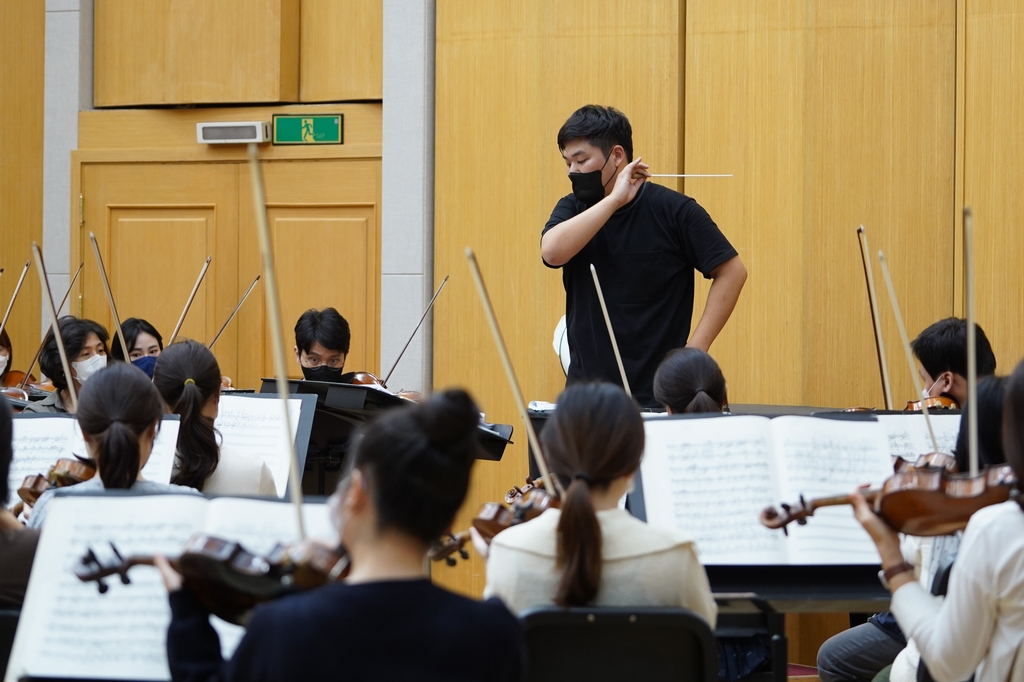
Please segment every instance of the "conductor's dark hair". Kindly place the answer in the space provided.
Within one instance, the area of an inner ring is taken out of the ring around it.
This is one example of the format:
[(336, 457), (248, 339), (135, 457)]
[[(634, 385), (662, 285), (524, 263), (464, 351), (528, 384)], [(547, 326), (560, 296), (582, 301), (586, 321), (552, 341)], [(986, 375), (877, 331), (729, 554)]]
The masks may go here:
[(205, 345), (191, 340), (170, 345), (157, 359), (153, 381), (168, 409), (180, 416), (177, 448), (179, 468), (170, 482), (202, 490), (206, 480), (216, 469), (219, 463), (220, 454), (213, 420), (202, 414), (203, 407), (213, 398), (219, 399), (221, 384), (220, 368), (214, 355)]
[[(911, 344), (913, 352), (929, 375), (934, 379), (946, 371), (950, 371), (963, 377), (967, 377), (967, 341), (966, 320), (960, 318), (950, 317), (934, 323), (921, 332)], [(996, 359), (988, 339), (980, 325), (976, 325), (976, 346), (977, 372), (979, 377), (993, 375), (996, 369)]]
[[(1007, 377), (989, 376), (979, 380), (977, 388), (978, 430), (978, 451), (979, 467), (1006, 464), (1006, 458), (1002, 442), (1002, 429), (1003, 407), (1006, 394)], [(968, 415), (966, 409), (962, 414), (960, 427), (954, 452), (958, 470), (963, 473), (969, 471), (968, 434)]]
[(480, 412), (470, 395), (464, 391), (455, 389), (436, 394), (428, 401), (417, 405), (389, 410), (367, 427), (355, 449), (352, 466), (364, 474), (376, 511), (379, 530), (396, 530), (427, 544), (437, 540), (450, 526), (467, 493), (477, 445), (477, 427), (480, 421)]
[[(1021, 360), (1008, 380), (1002, 418), (1002, 442), (1007, 462), (1012, 468), (1018, 479), (1017, 489), (1020, 490), (1024, 481), (1024, 361)], [(1016, 501), (1024, 511), (1024, 493), (1017, 496)]]
[[(163, 351), (163, 342), (162, 337), (155, 327), (145, 320), (132, 317), (121, 322), (121, 329), (124, 333), (125, 339), (125, 344), (130, 354), (133, 349), (135, 343), (140, 333), (145, 333), (151, 335), (157, 340), (160, 350)], [(119, 341), (117, 332), (115, 330), (110, 346), (110, 353), (112, 357), (118, 360), (127, 361), (123, 356), (123, 352)]]
[(653, 387), (655, 399), (675, 413), (703, 413), (722, 412), (727, 403), (726, 382), (717, 362), (707, 353), (697, 348), (680, 348), (669, 352), (660, 365), (655, 375)]
[(13, 350), (10, 338), (5, 327), (0, 333), (0, 348), (5, 348), (8, 352), (7, 363), (3, 370), (0, 373), (0, 382), (5, 377), (10, 369), (13, 365)]
[(623, 146), (628, 162), (633, 160), (632, 128), (628, 118), (621, 112), (611, 107), (590, 104), (582, 107), (574, 112), (558, 131), (557, 140), (559, 148), (562, 152), (571, 141), (582, 140), (593, 146), (598, 147), (607, 158), (614, 146), (619, 145)]
[(602, 533), (590, 495), (591, 490), (606, 490), (613, 480), (634, 473), (639, 466), (644, 446), (644, 427), (637, 405), (620, 387), (606, 383), (582, 383), (567, 388), (558, 399), (556, 409), (541, 435), (542, 446), (553, 472), (566, 486), (557, 533), (557, 551), (556, 564), (561, 573), (554, 601), (561, 606), (580, 606), (592, 601), (599, 591), (602, 567)]
[(154, 423), (158, 427), (164, 410), (160, 395), (146, 374), (131, 364), (116, 362), (103, 369), (83, 385), (78, 402), (77, 419), (83, 433), (95, 441), (94, 455), (104, 487), (108, 489), (129, 489), (137, 479), (141, 466), (140, 438)]
[(295, 325), (295, 343), (299, 350), (306, 353), (310, 352), (313, 343), (317, 342), (327, 349), (348, 354), (350, 346), (351, 335), (349, 325), (343, 316), (333, 307), (329, 307), (322, 310), (310, 309), (302, 314)]
[[(59, 319), (59, 329), (63, 340), (69, 363), (73, 361), (83, 348), (90, 333), (95, 333), (104, 346), (104, 350), (109, 353), (108, 342), (109, 336), (106, 330), (96, 322), (88, 319), (80, 319), (69, 315)], [(67, 390), (68, 382), (64, 374), (59, 352), (51, 327), (45, 338), (39, 360), (40, 369), (45, 376), (49, 378), (57, 389)]]
[(12, 410), (6, 397), (0, 397), (0, 504), (6, 506), (10, 493), (8, 479), (13, 454), (12, 447), (13, 428), (12, 423)]

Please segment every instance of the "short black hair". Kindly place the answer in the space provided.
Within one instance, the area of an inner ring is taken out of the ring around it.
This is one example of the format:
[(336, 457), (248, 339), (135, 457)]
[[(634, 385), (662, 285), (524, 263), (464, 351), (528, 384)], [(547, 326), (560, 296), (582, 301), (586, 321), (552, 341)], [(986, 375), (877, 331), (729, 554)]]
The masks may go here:
[[(934, 323), (921, 332), (911, 344), (913, 352), (928, 374), (934, 379), (948, 370), (962, 377), (967, 377), (967, 330), (966, 319), (950, 317)], [(976, 325), (976, 352), (978, 377), (993, 375), (996, 369), (996, 359), (988, 339), (980, 325)]]
[[(154, 337), (158, 342), (159, 347), (162, 351), (164, 347), (161, 334), (146, 320), (132, 317), (121, 322), (121, 329), (124, 333), (125, 339), (125, 345), (130, 353), (140, 333), (145, 333)], [(118, 337), (116, 330), (110, 345), (110, 354), (115, 359), (127, 361), (123, 356), (123, 352)]]
[[(1002, 441), (1002, 427), (1003, 407), (1008, 381), (1006, 377), (988, 376), (978, 380), (977, 390), (979, 466), (1000, 465), (1006, 462)], [(960, 472), (969, 472), (968, 431), (968, 414), (966, 410), (962, 414), (960, 428), (953, 454)]]
[(611, 107), (590, 104), (582, 107), (574, 112), (558, 131), (557, 141), (559, 149), (563, 151), (572, 140), (582, 140), (593, 146), (600, 148), (604, 155), (608, 156), (615, 145), (622, 145), (629, 162), (633, 160), (632, 128), (628, 118), (621, 112)]
[[(104, 346), (104, 350), (109, 353), (108, 345), (109, 335), (103, 327), (93, 320), (81, 319), (69, 315), (59, 319), (59, 328), (68, 358), (69, 364), (80, 353), (90, 333), (95, 333)], [(49, 378), (57, 389), (66, 390), (68, 387), (57, 346), (51, 327), (47, 332), (39, 358), (40, 369), (45, 376)]]
[(8, 480), (11, 461), (13, 456), (12, 445), (13, 428), (12, 421), (12, 411), (6, 397), (0, 397), (0, 504), (6, 506), (10, 492)]
[(6, 328), (0, 331), (0, 347), (5, 348), (8, 352), (8, 356), (6, 365), (0, 373), (0, 382), (5, 377), (12, 367), (14, 361), (12, 344)]
[(477, 429), (480, 419), (479, 408), (465, 391), (455, 389), (436, 394), (427, 402), (389, 410), (368, 426), (356, 445), (350, 465), (364, 474), (375, 507), (379, 530), (396, 530), (427, 544), (439, 539), (449, 528), (468, 491), (471, 471), (477, 449)]
[(322, 310), (310, 309), (302, 314), (295, 325), (295, 342), (300, 351), (308, 353), (315, 341), (327, 349), (349, 354), (351, 335), (348, 323), (335, 308), (329, 307)]

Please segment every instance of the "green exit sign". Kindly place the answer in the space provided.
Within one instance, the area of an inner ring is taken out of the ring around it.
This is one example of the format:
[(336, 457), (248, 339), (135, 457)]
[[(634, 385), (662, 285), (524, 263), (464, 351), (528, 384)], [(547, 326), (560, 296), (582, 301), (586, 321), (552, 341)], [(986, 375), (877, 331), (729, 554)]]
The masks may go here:
[(336, 144), (343, 144), (343, 114), (330, 115), (273, 115), (273, 145)]

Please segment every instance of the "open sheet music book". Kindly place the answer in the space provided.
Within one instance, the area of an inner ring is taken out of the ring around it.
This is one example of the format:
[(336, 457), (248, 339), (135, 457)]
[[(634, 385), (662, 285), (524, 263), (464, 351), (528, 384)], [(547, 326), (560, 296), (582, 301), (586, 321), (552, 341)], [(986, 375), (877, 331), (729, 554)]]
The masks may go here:
[[(934, 447), (930, 437), (926, 419), (922, 413), (876, 415), (876, 417), (886, 430), (888, 436), (890, 452), (893, 456), (913, 461), (920, 455), (934, 451)], [(932, 412), (930, 418), (938, 444), (938, 452), (952, 454), (956, 444), (962, 418), (960, 414), (946, 414)]]
[(785, 415), (774, 419), (757, 416), (733, 416), (706, 418), (673, 418), (645, 420), (646, 443), (641, 472), (647, 523), (684, 530), (695, 540), (702, 563), (711, 565), (792, 564), (872, 564), (880, 561), (869, 535), (856, 522), (848, 505), (818, 510), (805, 526), (790, 524), (788, 537), (780, 530), (770, 530), (761, 524), (758, 516), (765, 507), (787, 501), (848, 493), (863, 483), (880, 484), (893, 473), (887, 433), (878, 421), (854, 421)]
[[(46, 414), (23, 414), (15, 415), (13, 422), (13, 436), (12, 443), (13, 457), (9, 473), (8, 483), (13, 495), (21, 485), (25, 477), (31, 475), (46, 475), (49, 469), (61, 458), (88, 457), (88, 451), (76, 419), (70, 415)], [(179, 425), (178, 415), (165, 415), (155, 440), (150, 457), (142, 471), (143, 479), (167, 484), (172, 476)]]
[[(71, 572), (87, 548), (101, 550), (113, 541), (122, 555), (162, 553), (173, 558), (193, 533), (204, 532), (240, 542), (249, 552), (266, 553), (277, 543), (297, 540), (295, 507), (288, 501), (223, 497), (213, 499), (187, 494), (143, 495), (111, 494), (59, 496), (52, 502), (37, 551), (8, 670), (5, 680), (15, 681), (19, 676), (148, 680), (170, 679), (166, 658), (166, 634), (170, 616), (167, 594), (156, 568), (141, 566), (130, 570), (131, 585), (122, 585), (116, 577), (106, 580), (110, 590), (101, 596), (95, 583), (82, 583)], [(336, 543), (337, 539), (326, 503), (305, 503), (304, 518), (308, 537)], [(223, 654), (229, 658), (244, 632), (241, 628), (210, 617), (221, 636)]]

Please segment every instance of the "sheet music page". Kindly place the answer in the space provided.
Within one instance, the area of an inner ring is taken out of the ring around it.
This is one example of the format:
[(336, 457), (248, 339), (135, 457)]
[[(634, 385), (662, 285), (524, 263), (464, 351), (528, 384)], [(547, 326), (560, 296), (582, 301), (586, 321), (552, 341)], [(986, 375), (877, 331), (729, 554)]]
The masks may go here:
[[(141, 473), (145, 480), (164, 483), (169, 483), (171, 478), (176, 454), (176, 445), (180, 423), (178, 415), (165, 415), (162, 420), (160, 429), (156, 436), (150, 456)], [(84, 454), (87, 450), (82, 433), (77, 421), (73, 419), (74, 427), (68, 445), (67, 452)], [(61, 456), (67, 457), (68, 453)]]
[[(915, 461), (918, 456), (935, 451), (922, 413), (908, 413), (907, 414), (877, 415), (878, 420), (887, 432), (891, 456)], [(961, 415), (942, 414), (930, 413), (931, 420), (939, 447), (939, 452), (951, 454), (955, 447), (961, 421)]]
[[(772, 420), (776, 451), (781, 459), (780, 464), (782, 501), (796, 501), (801, 494), (807, 499), (849, 493), (861, 484), (879, 485), (892, 474), (887, 435), (881, 424), (874, 421), (850, 421), (798, 416), (784, 416)], [(855, 520), (849, 505), (818, 509), (805, 525), (790, 524), (789, 564), (877, 564), (880, 558), (869, 536)]]
[[(74, 431), (77, 427), (77, 421), (67, 416), (55, 416), (53, 417), (17, 417), (13, 419), (13, 431), (12, 446), (13, 456), (9, 471), (8, 482), (12, 504), (17, 501), (17, 491), (26, 476), (35, 475), (45, 476), (58, 459), (69, 456), (68, 445)], [(77, 453), (87, 457), (83, 442)]]
[(732, 564), (780, 564), (786, 561), (786, 539), (782, 533), (768, 530), (759, 523), (759, 515), (763, 508), (774, 503), (778, 493), (778, 478), (772, 452), (770, 420), (759, 416), (732, 416), (701, 419), (665, 419), (645, 420), (646, 443), (641, 469), (647, 520), (651, 525), (684, 530), (695, 540), (702, 563), (715, 565)]
[[(245, 453), (262, 457), (273, 475), (278, 496), (284, 497), (287, 487), (290, 469), (288, 438), (285, 434), (283, 410), (279, 399), (267, 399), (225, 395), (220, 398), (219, 413), (214, 426), (221, 433), (223, 446)], [(301, 406), (301, 399), (290, 398), (288, 402), (291, 426), (291, 439), (293, 443), (297, 435)]]
[[(24, 673), (42, 677), (167, 680), (170, 676), (166, 660), (166, 631), (170, 616), (167, 594), (157, 571), (149, 567), (136, 567), (129, 574), (131, 585), (122, 585), (117, 576), (107, 580), (108, 593), (100, 595), (95, 583), (83, 583), (73, 575), (72, 568), (90, 546), (101, 552), (113, 541), (123, 556), (160, 552), (174, 557), (192, 534), (201, 528), (208, 501), (199, 495), (169, 495), (139, 496), (59, 496), (51, 504), (36, 555), (11, 660), (18, 660)], [(16, 671), (8, 670), (8, 679), (14, 680)]]

